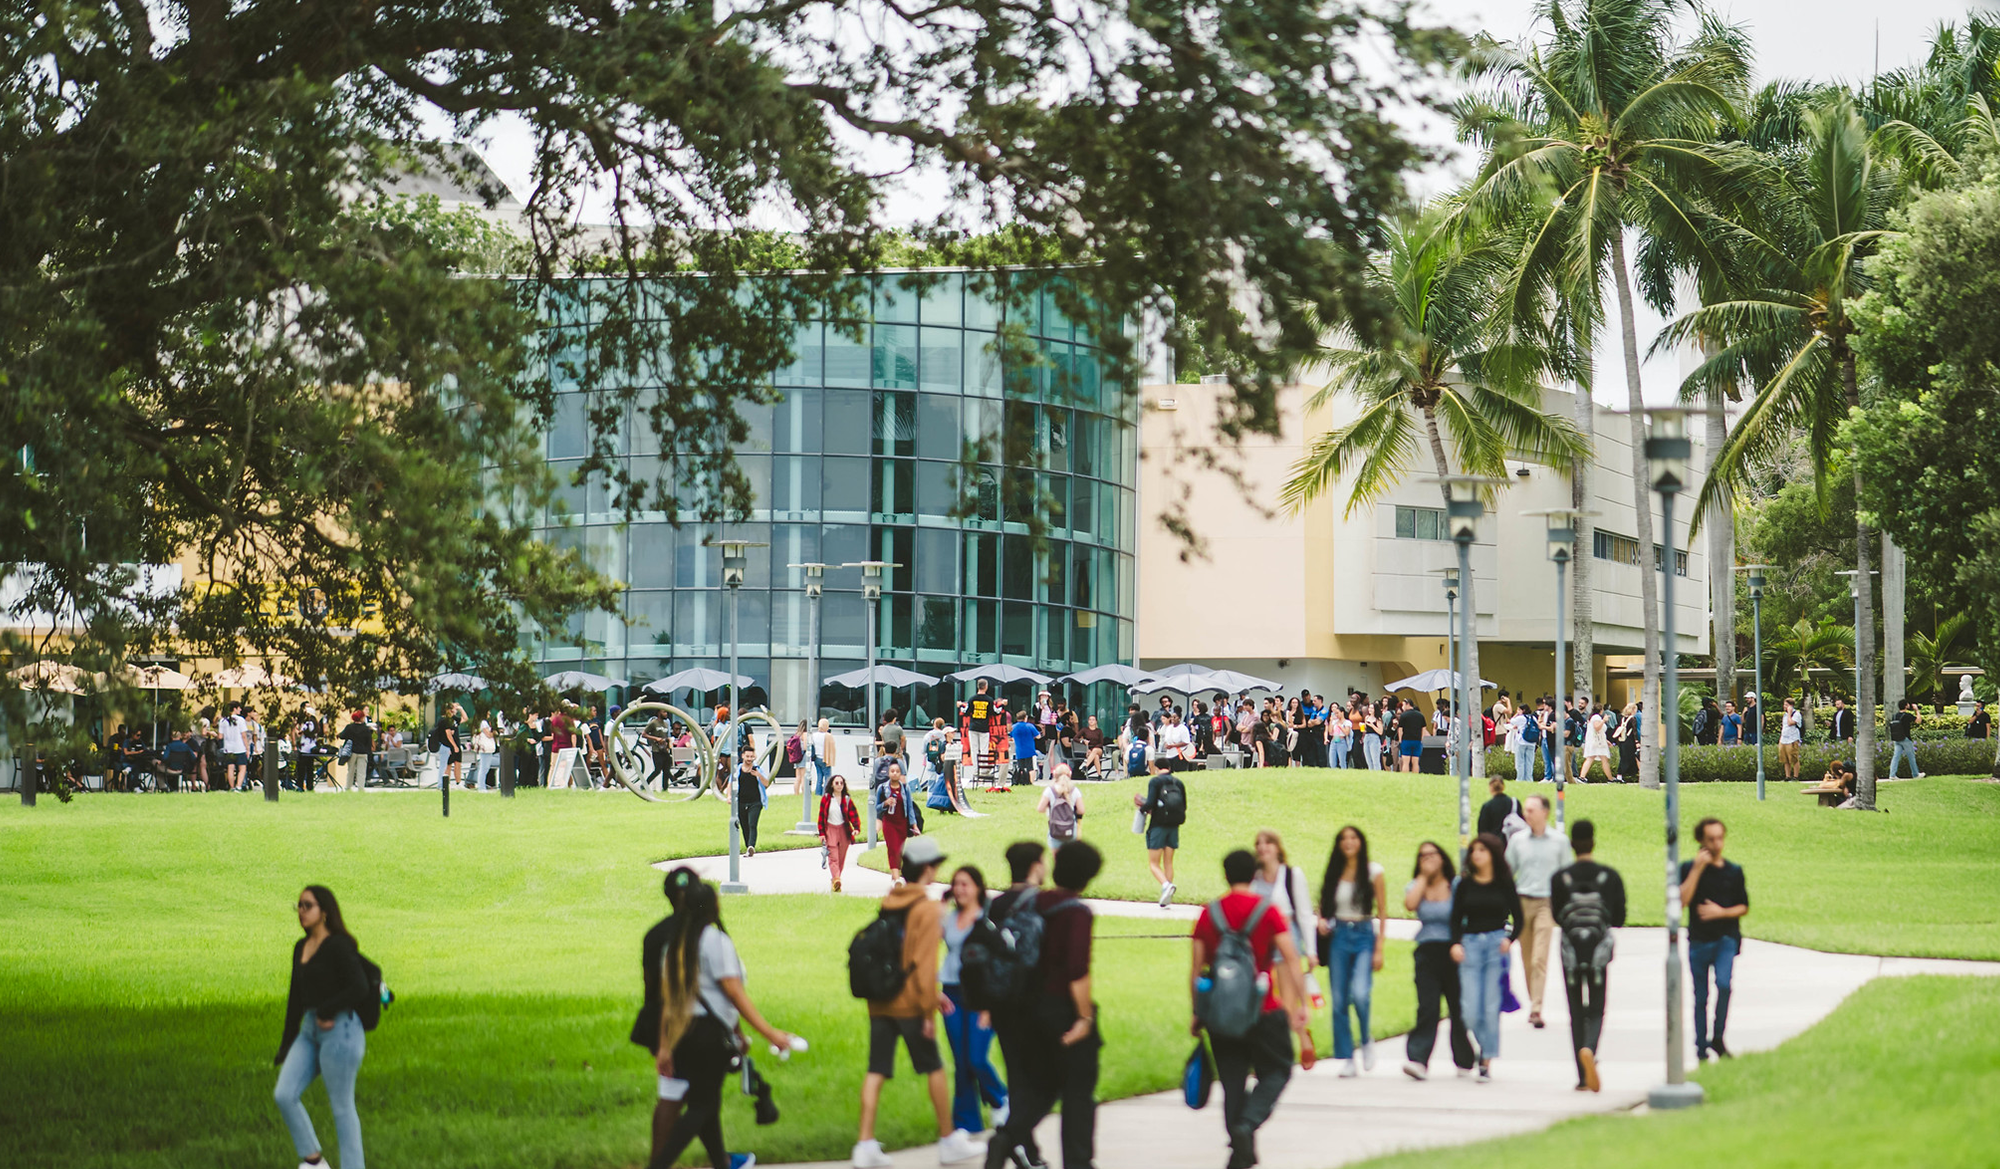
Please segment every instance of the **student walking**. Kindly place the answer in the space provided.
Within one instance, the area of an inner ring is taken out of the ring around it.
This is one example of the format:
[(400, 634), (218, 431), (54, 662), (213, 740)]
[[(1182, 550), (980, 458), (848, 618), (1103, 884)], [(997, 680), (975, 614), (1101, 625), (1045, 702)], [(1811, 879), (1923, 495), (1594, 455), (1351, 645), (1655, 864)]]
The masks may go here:
[[(1035, 904), (1047, 874), (1047, 861), (1043, 845), (1030, 841), (1019, 841), (1005, 849), (1012, 885), (993, 898), (986, 911), (989, 922), (1003, 926), (1013, 913), (1025, 906), (1027, 913), (1036, 913)], [(1019, 1086), (1027, 1080), (1033, 1011), (1026, 1004), (995, 1004), (989, 1009), (991, 1024), (1003, 1056), (1011, 1100), (1018, 1099)], [(1031, 1131), (1012, 1137), (1018, 1162), (1031, 1169), (1044, 1169), (1043, 1159)], [(996, 1111), (989, 1148), (1006, 1145), (1000, 1134), (1006, 1125), (1006, 1117)]]
[(1600, 769), (1605, 782), (1615, 782), (1610, 760), (1611, 751), (1604, 711), (1600, 708), (1590, 714), (1583, 742), (1583, 767), (1578, 776), (1578, 782), (1588, 782), (1594, 764)]
[(1901, 761), (1908, 758), (1911, 778), (1924, 778), (1925, 774), (1920, 769), (1918, 764), (1913, 733), (1922, 720), (1913, 702), (1908, 699), (1900, 699), (1897, 704), (1896, 713), (1889, 719), (1888, 729), (1892, 747), (1892, 758), (1886, 779), (1893, 780), (1899, 778)]
[(1254, 838), (1254, 854), (1259, 868), (1251, 882), (1251, 891), (1261, 897), (1268, 896), (1285, 916), (1294, 946), (1300, 955), (1307, 993), (1313, 1000), (1318, 998), (1316, 980), (1312, 973), (1318, 948), (1318, 918), (1308, 892), (1307, 879), (1302, 868), (1290, 865), (1280, 834), (1270, 829), (1259, 829)]
[(1177, 887), (1174, 883), (1174, 855), (1179, 847), (1179, 829), (1186, 819), (1188, 800), (1185, 785), (1172, 771), (1170, 760), (1164, 756), (1155, 756), (1150, 761), (1153, 775), (1143, 796), (1134, 794), (1134, 804), (1146, 818), (1145, 833), (1149, 872), (1162, 885), (1158, 903), (1163, 910), (1170, 903)]
[(1491, 834), (1504, 839), (1508, 834), (1510, 820), (1518, 820), (1521, 810), (1521, 802), (1506, 794), (1504, 778), (1495, 775), (1488, 782), (1490, 797), (1481, 806), (1476, 819), (1476, 833)]
[(993, 1108), (995, 1127), (1006, 1120), (1007, 1090), (991, 1062), (990, 1048), (995, 1037), (988, 1014), (968, 1008), (960, 982), (964, 942), (985, 912), (986, 884), (980, 869), (969, 865), (960, 867), (952, 876), (948, 901), (942, 921), (942, 933), (946, 949), (939, 977), (946, 1004), (944, 1022), (954, 1061), (952, 1120), (956, 1129), (972, 1134), (986, 1130), (981, 1113), (981, 1099)]
[(947, 1082), (936, 1040), (937, 1014), (945, 1002), (939, 988), (938, 948), (943, 938), (944, 906), (929, 899), (928, 888), (945, 858), (935, 840), (920, 836), (901, 849), (899, 870), (902, 882), (880, 901), (881, 917), (901, 920), (903, 981), (891, 999), (868, 1001), (869, 1050), (862, 1090), (858, 1138), (851, 1157), (855, 1169), (887, 1169), (893, 1164), (874, 1135), (882, 1091), (895, 1072), (895, 1053), (899, 1043), (908, 1051), (913, 1071), (925, 1077), (940, 1136), (939, 1162), (947, 1166), (977, 1159), (987, 1150), (966, 1131), (953, 1127)]
[(1571, 1038), (1577, 1066), (1579, 1090), (1602, 1091), (1597, 1062), (1601, 1040), (1609, 966), (1615, 949), (1611, 931), (1626, 924), (1626, 893), (1617, 870), (1594, 862), (1594, 822), (1584, 818), (1571, 824), (1571, 837), (1577, 860), (1557, 873), (1551, 885), (1552, 912), (1561, 934), (1561, 957), (1571, 1024)]
[(1778, 752), (1785, 780), (1798, 781), (1802, 740), (1803, 718), (1793, 698), (1785, 698), (1782, 707), (1780, 737)]
[(761, 814), (769, 799), (768, 790), (771, 781), (768, 775), (756, 765), (754, 746), (747, 741), (741, 749), (736, 775), (735, 806), (746, 857), (755, 856)]
[(1481, 833), (1470, 842), (1467, 851), (1467, 871), (1455, 885), (1451, 921), (1452, 958), (1459, 968), (1461, 1006), (1478, 1061), (1477, 1083), (1490, 1083), (1492, 1060), (1498, 1056), (1501, 988), (1507, 969), (1509, 951), (1521, 932), (1521, 903), (1505, 858), (1506, 847), (1496, 835)]
[(902, 862), (906, 841), (920, 830), (921, 821), (912, 792), (904, 781), (900, 765), (891, 760), (888, 766), (888, 781), (875, 790), (877, 818), (887, 849), (887, 860), (892, 877), (897, 877), (903, 867)]
[(858, 814), (848, 793), (846, 778), (835, 773), (828, 782), (820, 801), (817, 822), (818, 832), (827, 851), (827, 864), (830, 874), (832, 892), (842, 891), (842, 880), (847, 854), (855, 839), (855, 827), (858, 822)]
[[(1211, 904), (1194, 925), (1189, 985), (1193, 1011), (1190, 1032), (1199, 1035), (1206, 1028), (1224, 1098), (1223, 1113), (1231, 1150), (1227, 1169), (1246, 1169), (1257, 1164), (1254, 1135), (1270, 1115), (1291, 1075), (1294, 1034), (1311, 1067), (1312, 1047), (1298, 953), (1288, 921), (1269, 893), (1259, 894), (1251, 888), (1259, 867), (1255, 855), (1240, 848), (1224, 857), (1223, 868), (1229, 892)], [(1260, 1000), (1253, 1022), (1240, 1033), (1220, 1026), (1218, 1016), (1232, 1012), (1205, 997), (1222, 994), (1221, 965), (1234, 960), (1240, 967), (1247, 956), (1250, 977), (1235, 980), (1242, 991)], [(1247, 1089), (1250, 1076), (1256, 1076), (1256, 1088)], [(1240, 948), (1247, 939), (1247, 955)]]
[(1469, 1075), (1476, 1062), (1462, 1015), (1458, 972), (1451, 955), (1451, 919), (1456, 867), (1440, 845), (1427, 840), (1418, 847), (1412, 879), (1404, 892), (1404, 907), (1420, 922), (1415, 940), (1414, 977), (1417, 1001), (1417, 1020), (1406, 1041), (1405, 1075), (1417, 1080), (1428, 1079), (1428, 1063), (1435, 1045), (1441, 999), (1449, 1016), (1449, 1042), (1453, 1060), (1461, 1075)]
[(1041, 986), (1027, 1009), (1020, 1045), (1024, 1057), (1019, 1065), (1009, 1062), (1011, 1096), (1008, 1120), (986, 1147), (985, 1169), (1003, 1169), (1017, 1147), (1026, 1146), (1036, 1126), (1060, 1101), (1063, 1169), (1093, 1169), (1097, 1085), (1102, 1039), (1096, 1024), (1097, 1008), (1091, 993), (1092, 912), (1080, 896), (1102, 867), (1102, 856), (1090, 843), (1078, 840), (1064, 846), (1054, 857), (1054, 889), (1035, 895), (1035, 908), (1045, 922), (1041, 953)]
[[(1731, 1056), (1724, 1041), (1733, 977), (1733, 963), (1741, 947), (1740, 919), (1748, 913), (1749, 903), (1743, 868), (1723, 857), (1727, 831), (1722, 820), (1710, 817), (1697, 822), (1694, 836), (1701, 849), (1695, 859), (1681, 863), (1681, 901), (1688, 909), (1688, 956), (1694, 989), (1695, 1042), (1698, 1059)], [(1707, 1007), (1711, 972), (1714, 980), (1715, 1006), (1711, 1022)]]
[(380, 1011), (358, 945), (345, 924), (337, 899), (326, 886), (310, 885), (301, 890), (294, 908), (303, 934), (293, 950), (283, 1034), (274, 1063), (281, 1068), (273, 1095), (303, 1163), (312, 1167), (325, 1163), (314, 1127), (301, 1099), (315, 1077), (323, 1078), (344, 1169), (364, 1169), (363, 1141), (353, 1093), (366, 1046), (362, 1011)]
[(1049, 848), (1053, 851), (1077, 838), (1084, 809), (1083, 795), (1073, 782), (1070, 767), (1064, 763), (1057, 763), (1053, 765), (1051, 782), (1042, 791), (1036, 811), (1045, 815)]
[(1521, 948), (1530, 1006), (1529, 1024), (1538, 1030), (1545, 1026), (1542, 1013), (1545, 991), (1548, 956), (1555, 925), (1550, 908), (1550, 884), (1555, 872), (1575, 861), (1567, 836), (1549, 827), (1550, 801), (1543, 795), (1530, 795), (1523, 803), (1522, 814), (1528, 829), (1510, 836), (1505, 858), (1521, 899)]
[[(679, 924), (679, 913), (689, 891), (700, 883), (698, 875), (689, 867), (679, 866), (667, 873), (663, 881), (663, 892), (669, 905), (669, 914), (648, 929), (642, 938), (642, 1003), (629, 1037), (634, 1044), (644, 1047), (657, 1059), (661, 1035), (662, 989), (662, 961), (667, 946)], [(656, 1099), (652, 1122), (651, 1150), (655, 1153), (664, 1145), (680, 1112), (681, 1102), (661, 1095)]]
[(713, 1166), (745, 1169), (754, 1163), (754, 1155), (728, 1153), (720, 1121), (723, 1087), (739, 1050), (738, 1029), (745, 1022), (780, 1049), (790, 1049), (793, 1037), (768, 1023), (745, 992), (746, 969), (721, 921), (716, 888), (697, 881), (686, 892), (662, 955), (662, 1003), (657, 1065), (660, 1098), (680, 1101), (681, 1109), (666, 1137), (649, 1158), (648, 1169), (670, 1169), (687, 1148), (699, 1139)]
[[(1362, 1067), (1372, 1070), (1375, 1061), (1371, 1023), (1372, 975), (1383, 967), (1387, 913), (1384, 867), (1369, 860), (1366, 837), (1357, 826), (1349, 825), (1338, 830), (1324, 875), (1319, 904), (1321, 957), (1328, 970), (1333, 1014), (1332, 1033), (1335, 1059), (1346, 1061), (1339, 1075), (1345, 1078), (1357, 1076)], [(1350, 1033), (1350, 1008), (1358, 1026), (1358, 1038)], [(1359, 1067), (1355, 1056), (1358, 1041)]]

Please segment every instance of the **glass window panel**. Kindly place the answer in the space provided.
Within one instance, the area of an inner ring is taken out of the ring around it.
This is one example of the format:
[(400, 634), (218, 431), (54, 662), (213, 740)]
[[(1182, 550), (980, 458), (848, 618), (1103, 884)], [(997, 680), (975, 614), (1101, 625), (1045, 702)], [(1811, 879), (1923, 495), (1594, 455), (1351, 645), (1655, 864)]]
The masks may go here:
[(581, 457), (589, 454), (589, 435), (586, 402), (587, 395), (574, 392), (557, 396), (549, 430), (549, 458)]
[(1060, 605), (1065, 603), (1069, 562), (1069, 544), (1065, 541), (1049, 541), (1043, 567), (1045, 596), (1051, 605)]
[(747, 434), (745, 440), (737, 445), (737, 449), (761, 452), (772, 450), (773, 424), (773, 407), (771, 403), (740, 401), (735, 404), (735, 411), (747, 426)]
[(770, 508), (776, 512), (797, 514), (818, 511), (821, 506), (821, 460), (811, 456), (779, 456), (772, 460)]
[[(744, 588), (768, 588), (771, 583), (770, 568), (772, 557), (770, 543), (771, 531), (769, 525), (761, 524), (729, 525), (725, 535), (731, 539), (740, 539), (754, 545), (744, 549), (745, 567)], [(716, 546), (710, 550), (719, 574), (722, 554), (722, 547)]]
[(1079, 404), (1090, 405), (1099, 403), (1102, 389), (1099, 359), (1095, 352), (1079, 345), (1073, 354), (1072, 369), (1075, 378), (1071, 394)]
[(1028, 459), (1036, 465), (1041, 465), (1045, 454), (1043, 443), (1046, 436), (1042, 433), (1037, 408), (1032, 402), (1010, 401), (1004, 404), (1004, 422), (1006, 439), (1015, 444), (1025, 444), (1028, 448)]
[(987, 274), (968, 278), (964, 301), (965, 324), (967, 328), (991, 331), (997, 329), (1003, 319), (1000, 293), (995, 283), (1005, 277)]
[(637, 588), (663, 588), (673, 586), (673, 529), (664, 523), (635, 524), (630, 530), (631, 584)]
[(974, 654), (989, 655), (998, 654), (997, 602), (988, 600), (966, 602), (965, 615), (967, 626), (966, 644)]
[(907, 286), (903, 274), (887, 274), (877, 279), (874, 292), (874, 318), (878, 321), (915, 323), (918, 318), (918, 306), (921, 296), (915, 289)]
[(878, 618), (881, 643), (878, 647), (878, 656), (885, 652), (905, 656), (913, 652), (913, 597), (906, 595), (891, 595), (881, 597)]
[(917, 407), (917, 394), (876, 391), (874, 398), (872, 414), (873, 453), (880, 455), (909, 456), (916, 453)]
[(557, 524), (581, 519), (587, 508), (587, 490), (584, 484), (573, 481), (581, 463), (569, 462), (550, 465), (557, 485), (549, 509), (550, 523)]
[(884, 569), (884, 587), (891, 591), (910, 592), (914, 555), (912, 529), (878, 527), (873, 529), (871, 557), (876, 560), (890, 562), (898, 567)]
[(1415, 539), (1417, 534), (1415, 527), (1416, 509), (1407, 507), (1397, 506), (1394, 513), (1395, 525), (1395, 533), (1396, 538)]
[(912, 389), (917, 388), (917, 329), (908, 325), (877, 325), (874, 330), (872, 365), (873, 385), (880, 387)]
[(1044, 608), (1036, 611), (1042, 640), (1041, 659), (1056, 663), (1066, 662), (1068, 657), (1068, 630), (1069, 616), (1067, 611), (1061, 608)]
[(962, 321), (961, 298), (962, 294), (963, 276), (958, 273), (950, 273), (937, 280), (924, 290), (922, 298), (921, 319), (926, 325), (959, 325)]
[(702, 544), (711, 531), (707, 525), (685, 524), (674, 530), (673, 543), (674, 583), (677, 588), (713, 587), (719, 586), (719, 551)]
[[(850, 648), (865, 653), (866, 635), (866, 614), (863, 597), (859, 592), (841, 592), (827, 591), (822, 600), (822, 647), (840, 647), (843, 653)], [(849, 576), (856, 575), (856, 570), (846, 570)]]
[(830, 458), (822, 459), (822, 509), (826, 513), (842, 512), (857, 517), (866, 514), (870, 501), (872, 479), (870, 459)]
[(1017, 602), (1005, 602), (1002, 607), (1001, 654), (1009, 656), (1031, 656), (1033, 652), (1034, 608), (1029, 604)]
[(968, 591), (978, 596), (991, 597), (998, 595), (998, 536), (991, 534), (974, 534), (965, 536), (965, 584)]
[(920, 592), (956, 595), (961, 590), (957, 562), (959, 535), (950, 529), (927, 529), (916, 531), (913, 580), (915, 589)]
[(681, 589), (674, 593), (674, 618), (672, 627), (676, 654), (698, 654), (713, 653), (713, 648), (720, 639), (717, 620), (719, 591), (710, 589)]
[(774, 505), (772, 456), (759, 454), (739, 454), (736, 458), (736, 463), (749, 481), (753, 502), (751, 506), (755, 509), (768, 509)]
[(593, 569), (613, 580), (626, 580), (626, 565), (625, 560), (626, 538), (624, 529), (611, 525), (594, 525), (586, 529), (585, 558)]
[(965, 335), (958, 329), (926, 327), (920, 331), (920, 388), (927, 391), (957, 393), (961, 387), (963, 378), (963, 364), (961, 350)]
[(802, 591), (779, 591), (771, 594), (771, 649), (772, 653), (803, 652), (810, 650), (810, 615), (808, 599)]
[(870, 384), (870, 348), (867, 341), (868, 331), (864, 325), (859, 340), (846, 330), (830, 324), (824, 334), (824, 374), (826, 386), (865, 387)]
[(1067, 526), (1067, 501), (1070, 483), (1069, 477), (1062, 475), (1042, 475), (1040, 479), (1042, 498), (1040, 506), (1046, 509), (1049, 527), (1060, 529)]
[(1043, 351), (1050, 365), (1047, 376), (1051, 400), (1068, 401), (1073, 399), (1075, 393), (1074, 348), (1066, 342), (1046, 342)]
[(1002, 390), (1002, 362), (992, 338), (982, 334), (967, 334), (965, 360), (966, 394), (990, 398), (1000, 397)]
[(632, 624), (627, 639), (634, 647), (671, 646), (672, 613), (674, 593), (666, 591), (629, 592), (627, 612)]
[(1001, 497), (1003, 518), (1006, 522), (1025, 524), (1031, 523), (1038, 504), (1036, 497), (1036, 477), (1032, 471), (1010, 467), (1002, 469)]
[(1072, 624), (1070, 641), (1072, 661), (1080, 666), (1093, 666), (1102, 663), (1097, 654), (1097, 629), (1098, 617), (1094, 612), (1076, 611), (1071, 616)]
[(921, 462), (916, 465), (916, 502), (918, 515), (950, 518), (954, 516), (959, 502), (957, 464), (938, 462)]
[(997, 462), (1001, 459), (1002, 403), (991, 400), (971, 400), (964, 403), (966, 434), (981, 445), (980, 458), (987, 462)]
[(916, 464), (912, 459), (875, 459), (870, 505), (871, 516), (877, 522), (913, 522), (915, 517), (914, 482)]
[(1042, 446), (1046, 452), (1046, 464), (1051, 470), (1068, 472), (1071, 468), (1070, 445), (1073, 414), (1068, 410), (1057, 407), (1047, 407), (1042, 412), (1043, 429)]
[[(858, 562), (866, 558), (868, 547), (868, 527), (856, 524), (829, 524), (821, 530), (822, 560), (834, 566)], [(860, 587), (859, 569), (828, 568), (828, 587), (857, 591)]]
[(921, 597), (918, 615), (917, 648), (921, 649), (950, 651), (958, 649), (956, 623), (957, 603), (955, 597)]
[[(819, 447), (824, 453), (865, 455), (872, 452), (872, 430), (870, 418), (871, 395), (867, 391), (828, 390), (824, 402), (824, 418)], [(814, 449), (809, 444), (805, 449)]]
[(976, 517), (981, 520), (997, 522), (1000, 517), (1000, 485), (998, 472), (989, 466), (979, 466), (975, 472), (974, 492), (976, 497)]
[(1036, 596), (1035, 584), (1038, 573), (1032, 538), (1025, 535), (1008, 535), (1003, 538), (1003, 583), (1002, 596), (1018, 600), (1033, 600)]
[[(769, 653), (770, 605), (771, 594), (764, 589), (746, 588), (740, 591), (737, 637), (739, 655), (751, 653), (765, 655)], [(725, 594), (722, 598), (721, 635), (725, 654), (730, 630), (729, 623), (729, 597)], [(742, 661), (741, 672), (754, 678), (762, 672), (749, 661)]]
[(819, 529), (817, 525), (799, 524), (772, 524), (772, 568), (775, 583), (794, 588), (804, 588), (806, 571), (788, 566), (819, 561)]
[(1082, 545), (1072, 545), (1069, 603), (1081, 608), (1093, 608), (1093, 599), (1096, 595), (1094, 575), (1091, 567), (1093, 554), (1091, 549)]
[(634, 454), (653, 455), (660, 453), (661, 444), (650, 417), (649, 407), (665, 393), (663, 389), (653, 388), (640, 391), (629, 414), (630, 422), (626, 429), (630, 439), (630, 448)]
[(957, 460), (961, 454), (962, 432), (960, 401), (956, 398), (930, 394), (918, 394), (916, 398), (916, 454), (923, 458)]
[(1079, 534), (1095, 535), (1097, 487), (1088, 480), (1075, 480), (1073, 484), (1068, 519), (1071, 530)]
[(781, 452), (818, 453), (821, 449), (823, 393), (816, 387), (790, 390), (773, 409), (774, 419), (772, 449)]
[(815, 321), (798, 326), (792, 342), (793, 361), (776, 372), (774, 382), (781, 387), (820, 386), (823, 373), (823, 325)]
[(1117, 557), (1118, 597), (1118, 613), (1129, 614), (1135, 612), (1134, 599), (1135, 575), (1133, 569), (1133, 558), (1122, 554)]
[(1073, 327), (1058, 305), (1055, 287), (1046, 287), (1041, 290), (1041, 331), (1045, 336), (1067, 340), (1072, 336)]

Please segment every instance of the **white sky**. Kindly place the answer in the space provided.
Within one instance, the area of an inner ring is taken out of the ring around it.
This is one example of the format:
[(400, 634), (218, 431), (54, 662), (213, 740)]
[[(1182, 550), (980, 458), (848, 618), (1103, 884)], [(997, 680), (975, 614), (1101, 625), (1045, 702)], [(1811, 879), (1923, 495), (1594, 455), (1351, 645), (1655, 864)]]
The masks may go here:
[[(1781, 77), (1862, 82), (1871, 75), (1878, 62), (1885, 70), (1917, 61), (1937, 24), (1948, 21), (1962, 22), (1971, 5), (1965, 0), (1904, 0), (1896, 5), (1862, 0), (1719, 0), (1715, 8), (1727, 19), (1748, 25), (1756, 44), (1758, 81)], [(1502, 39), (1514, 39), (1531, 31), (1533, 0), (1427, 0), (1434, 18), (1468, 32), (1487, 31)], [(482, 149), (490, 166), (520, 194), (528, 188), (533, 144), (524, 126), (516, 119), (497, 122), (483, 137)], [(891, 223), (933, 215), (945, 188), (934, 174), (906, 177), (885, 209)], [(1597, 356), (1596, 398), (1623, 404), (1626, 395), (1615, 322), (1609, 323)], [(1680, 360), (1664, 356), (1641, 369), (1646, 398), (1651, 402), (1671, 401), (1682, 372)], [(1641, 304), (1636, 315), (1642, 352), (1664, 321)], [(1421, 180), (1420, 190), (1448, 185), (1450, 173)]]

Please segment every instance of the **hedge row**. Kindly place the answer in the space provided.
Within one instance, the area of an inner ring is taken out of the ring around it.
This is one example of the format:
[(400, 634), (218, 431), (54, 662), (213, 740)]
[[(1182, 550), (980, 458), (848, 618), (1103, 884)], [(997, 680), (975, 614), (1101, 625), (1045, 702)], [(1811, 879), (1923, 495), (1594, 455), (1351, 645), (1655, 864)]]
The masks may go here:
[[(1714, 747), (1682, 745), (1679, 755), (1682, 782), (1754, 782), (1757, 773), (1755, 747)], [(1988, 775), (1996, 772), (1995, 743), (1991, 740), (1917, 741), (1916, 751), (1921, 770), (1930, 775)], [(1805, 744), (1802, 748), (1799, 771), (1801, 782), (1818, 782), (1824, 778), (1829, 762), (1836, 759), (1852, 762), (1852, 745)], [(1514, 781), (1514, 761), (1508, 752), (1492, 748), (1486, 753), (1487, 775)], [(1766, 782), (1777, 781), (1782, 773), (1775, 744), (1765, 745)], [(1877, 777), (1887, 776), (1892, 751), (1886, 740), (1878, 740)]]

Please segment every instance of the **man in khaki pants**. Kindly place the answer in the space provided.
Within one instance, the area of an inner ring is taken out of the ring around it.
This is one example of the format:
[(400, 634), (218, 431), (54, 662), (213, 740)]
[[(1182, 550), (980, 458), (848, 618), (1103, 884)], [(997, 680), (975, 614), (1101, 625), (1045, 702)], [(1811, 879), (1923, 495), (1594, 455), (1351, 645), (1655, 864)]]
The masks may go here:
[(1555, 925), (1550, 906), (1551, 883), (1557, 871), (1575, 862), (1569, 839), (1548, 827), (1550, 804), (1545, 796), (1531, 795), (1524, 798), (1522, 814), (1529, 831), (1514, 833), (1508, 845), (1506, 858), (1520, 896), (1523, 926), (1520, 941), (1530, 1007), (1530, 1024), (1537, 1029), (1544, 1026), (1542, 1014), (1549, 951)]

